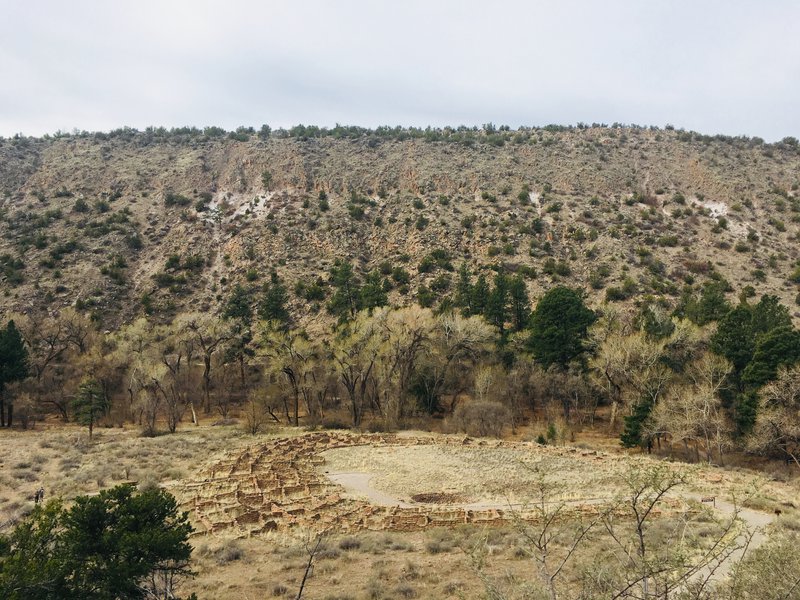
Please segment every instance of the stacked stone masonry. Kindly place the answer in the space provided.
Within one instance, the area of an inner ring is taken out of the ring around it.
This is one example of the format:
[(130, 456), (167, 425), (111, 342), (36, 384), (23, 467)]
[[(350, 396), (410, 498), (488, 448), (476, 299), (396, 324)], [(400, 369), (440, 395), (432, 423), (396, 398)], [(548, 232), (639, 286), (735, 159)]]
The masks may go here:
[[(356, 434), (345, 432), (317, 432), (294, 437), (277, 439), (251, 447), (218, 462), (201, 472), (198, 480), (186, 484), (180, 495), (184, 500), (182, 506), (194, 516), (196, 529), (199, 534), (231, 530), (235, 534), (248, 536), (300, 527), (319, 531), (326, 530), (345, 533), (361, 530), (415, 531), (431, 527), (454, 526), (459, 524), (498, 525), (517, 519), (533, 520), (536, 511), (490, 509), (473, 510), (453, 505), (427, 504), (411, 507), (376, 506), (368, 502), (345, 497), (343, 488), (328, 479), (320, 468), (324, 463), (322, 452), (340, 447), (439, 444), (491, 444), (495, 446), (533, 446), (508, 442), (478, 442), (467, 438), (445, 437), (432, 438), (399, 436), (391, 434)], [(569, 511), (595, 512), (597, 507), (574, 505)]]

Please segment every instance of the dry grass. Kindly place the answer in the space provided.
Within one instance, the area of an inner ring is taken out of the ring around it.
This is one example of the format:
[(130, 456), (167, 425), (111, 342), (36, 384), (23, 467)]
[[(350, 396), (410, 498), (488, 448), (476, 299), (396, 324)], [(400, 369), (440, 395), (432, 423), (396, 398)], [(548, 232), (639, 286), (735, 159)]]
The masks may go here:
[(44, 487), (47, 499), (58, 496), (68, 500), (78, 495), (95, 493), (101, 489), (129, 481), (144, 485), (160, 485), (169, 489), (207, 462), (219, 457), (220, 453), (242, 447), (264, 437), (247, 436), (235, 427), (188, 426), (174, 434), (154, 437), (142, 437), (137, 429), (122, 429), (112, 428), (96, 430), (93, 441), (89, 442), (85, 429), (60, 425), (41, 431), (7, 431), (0, 440), (0, 516), (0, 523), (18, 517), (32, 509), (32, 494), (40, 487)]
[[(0, 521), (26, 514), (33, 506), (30, 496), (41, 484), (49, 497), (60, 495), (67, 499), (127, 481), (179, 490), (181, 480), (191, 478), (203, 466), (220, 458), (226, 451), (236, 451), (271, 436), (299, 435), (297, 430), (278, 431), (253, 438), (236, 427), (185, 427), (176, 434), (144, 439), (135, 430), (101, 429), (90, 444), (84, 430), (60, 425), (33, 432), (7, 431), (0, 440)], [(479, 546), (487, 553), (487, 572), (501, 587), (518, 589), (531, 579), (535, 567), (530, 546), (514, 524), (504, 527), (485, 529), (469, 525), (409, 533), (374, 532), (329, 536), (323, 543), (304, 597), (312, 600), (341, 599), (479, 598), (484, 586), (473, 568), (471, 553)], [(524, 498), (532, 467), (538, 466), (552, 482), (567, 481), (562, 497), (611, 494), (619, 488), (618, 475), (632, 466), (652, 464), (651, 458), (577, 448), (528, 446), (495, 447), (493, 442), (470, 446), (437, 445), (345, 448), (327, 452), (325, 469), (377, 472), (376, 487), (406, 497), (414, 492), (447, 491), (472, 499), (504, 498), (507, 491)], [(200, 598), (294, 598), (304, 571), (310, 534), (293, 530), (244, 540), (223, 533), (193, 538), (196, 579), (186, 585), (184, 592), (196, 592)], [(777, 482), (741, 469), (724, 470), (675, 464), (692, 472), (692, 490), (724, 497), (733, 493), (747, 506), (771, 512), (777, 507), (783, 511), (773, 529), (794, 532), (800, 530), (800, 514), (790, 504), (797, 495), (797, 482)], [(710, 509), (698, 512), (691, 505), (693, 528), (691, 542), (699, 546), (712, 539), (719, 525)], [(653, 538), (666, 546), (672, 541), (672, 518), (662, 518), (652, 529)], [(598, 534), (579, 558), (591, 562), (607, 540)], [(592, 446), (588, 434), (580, 442)]]

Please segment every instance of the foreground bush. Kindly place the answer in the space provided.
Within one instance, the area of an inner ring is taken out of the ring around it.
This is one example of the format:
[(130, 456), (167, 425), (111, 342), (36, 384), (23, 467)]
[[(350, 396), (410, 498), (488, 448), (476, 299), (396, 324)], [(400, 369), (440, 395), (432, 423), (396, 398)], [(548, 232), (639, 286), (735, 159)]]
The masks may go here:
[(102, 492), (94, 497), (82, 496), (67, 510), (58, 499), (36, 508), (30, 517), (18, 524), (9, 536), (0, 536), (0, 598), (8, 600), (99, 600), (161, 598), (175, 598), (174, 587), (179, 580), (190, 575), (189, 562), (192, 549), (187, 540), (192, 530), (187, 513), (179, 513), (174, 497), (159, 488), (138, 492), (133, 486), (126, 484)]

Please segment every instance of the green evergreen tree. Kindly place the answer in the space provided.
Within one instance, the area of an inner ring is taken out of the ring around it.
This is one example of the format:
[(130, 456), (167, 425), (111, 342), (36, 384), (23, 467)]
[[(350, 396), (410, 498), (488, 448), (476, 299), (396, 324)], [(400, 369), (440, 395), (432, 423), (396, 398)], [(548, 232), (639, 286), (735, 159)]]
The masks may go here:
[(631, 448), (643, 446), (647, 446), (649, 451), (652, 440), (650, 436), (646, 434), (645, 426), (650, 416), (653, 406), (651, 401), (647, 400), (641, 400), (635, 406), (632, 414), (623, 418), (624, 423), (624, 427), (620, 437), (622, 445), (627, 448)]
[(287, 308), (288, 294), (286, 287), (282, 283), (276, 273), (272, 273), (270, 284), (265, 285), (264, 294), (258, 308), (258, 315), (260, 319), (268, 321), (275, 321), (284, 326), (289, 325), (291, 318)]
[(27, 377), (29, 371), (28, 352), (22, 337), (13, 320), (10, 320), (4, 329), (0, 330), (0, 427), (11, 427), (13, 423), (13, 405), (10, 400), (6, 403), (5, 394), (5, 388), (7, 384), (19, 381)]
[(792, 326), (792, 322), (789, 309), (781, 304), (777, 296), (764, 294), (757, 305), (752, 308), (752, 331), (755, 336), (760, 336), (780, 327)]
[(737, 433), (740, 435), (746, 435), (751, 431), (755, 423), (758, 410), (758, 392), (754, 389), (749, 389), (736, 396), (734, 411), (733, 415)]
[(463, 316), (470, 316), (472, 313), (472, 288), (471, 275), (466, 262), (462, 262), (458, 272), (458, 282), (456, 288), (455, 301), (455, 305), (462, 309)]
[(791, 327), (778, 327), (760, 338), (756, 346), (752, 359), (742, 374), (742, 380), (745, 385), (757, 388), (774, 379), (780, 366), (792, 366), (800, 361), (800, 331), (795, 330)]
[(224, 318), (236, 320), (248, 325), (252, 318), (252, 311), (250, 303), (251, 291), (242, 286), (237, 284), (234, 288), (229, 299), (226, 303), (222, 314)]
[(376, 269), (366, 275), (363, 285), (360, 290), (360, 302), (359, 304), (361, 308), (371, 309), (388, 304), (388, 296), (384, 287), (381, 275)]
[(436, 300), (436, 296), (434, 292), (424, 284), (420, 285), (417, 291), (417, 301), (420, 306), (424, 308), (429, 308), (433, 306)]
[(724, 317), (731, 310), (731, 306), (724, 295), (730, 286), (726, 282), (716, 281), (705, 284), (698, 299), (693, 296), (684, 299), (685, 304), (680, 312), (683, 312), (687, 318), (696, 324), (701, 326), (720, 319)]
[(471, 290), (470, 299), (470, 308), (469, 313), (472, 315), (485, 315), (489, 292), (489, 286), (484, 274), (480, 274)]
[(345, 321), (353, 317), (361, 309), (361, 295), (359, 282), (354, 273), (352, 264), (348, 262), (337, 259), (330, 271), (330, 284), (336, 289), (327, 305), (329, 313), (339, 317), (339, 321)]
[(777, 296), (764, 295), (755, 306), (748, 305), (744, 296), (740, 304), (725, 315), (719, 322), (716, 330), (710, 339), (712, 351), (727, 358), (734, 367), (729, 377), (727, 388), (722, 390), (722, 395), (732, 409), (732, 415), (739, 434), (745, 434), (750, 431), (756, 419), (758, 408), (757, 388), (776, 376), (778, 365), (791, 364), (796, 360), (790, 316), (787, 308), (781, 305)]
[(73, 399), (71, 405), (75, 421), (80, 424), (88, 427), (90, 440), (93, 434), (93, 429), (98, 420), (107, 410), (109, 406), (107, 398), (102, 387), (98, 381), (94, 379), (86, 379), (80, 384), (78, 392)]
[(514, 331), (522, 331), (528, 324), (530, 317), (530, 302), (525, 282), (522, 276), (518, 275), (510, 280), (509, 287), (509, 291), (510, 309), (512, 326)]
[(648, 302), (642, 308), (637, 317), (636, 321), (639, 328), (651, 339), (663, 339), (670, 336), (675, 331), (675, 325), (670, 314), (660, 311), (653, 304)]
[(713, 351), (729, 360), (737, 372), (741, 373), (751, 360), (755, 349), (755, 343), (753, 328), (753, 310), (748, 304), (740, 304), (725, 315), (719, 322), (716, 330), (710, 339), (710, 346)]
[(487, 299), (485, 310), (485, 314), (487, 321), (497, 327), (501, 335), (504, 335), (505, 324), (508, 319), (509, 289), (509, 285), (508, 278), (502, 273), (497, 273), (494, 280), (494, 285)]
[(7, 537), (0, 536), (0, 597), (6, 600), (143, 600), (147, 598), (175, 598), (173, 583), (183, 576), (190, 576), (189, 561), (192, 549), (187, 539), (193, 530), (185, 512), (181, 513), (174, 497), (158, 488), (137, 492), (132, 485), (124, 484), (90, 497), (79, 496), (70, 509), (64, 509), (59, 500), (40, 506)]
[(584, 351), (584, 342), (588, 328), (596, 319), (595, 314), (585, 306), (582, 296), (579, 292), (565, 286), (558, 286), (551, 289), (541, 298), (531, 316), (530, 328), (531, 334), (528, 340), (528, 346), (536, 359), (545, 369), (555, 364), (565, 369), (570, 362), (579, 358)]

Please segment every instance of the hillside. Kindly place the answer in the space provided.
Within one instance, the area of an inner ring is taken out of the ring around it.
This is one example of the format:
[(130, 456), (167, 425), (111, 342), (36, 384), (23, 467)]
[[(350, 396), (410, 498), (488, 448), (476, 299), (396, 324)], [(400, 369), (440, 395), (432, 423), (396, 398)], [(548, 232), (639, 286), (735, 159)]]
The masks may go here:
[[(665, 297), (674, 306), (686, 284), (699, 287), (710, 278), (728, 280), (732, 299), (746, 286), (779, 296), (785, 305), (795, 306), (800, 220), (800, 152), (792, 137), (771, 146), (758, 139), (701, 136), (671, 129), (596, 126), (505, 131), (351, 131), (341, 136), (306, 127), (259, 136), (245, 129), (227, 136), (217, 129), (64, 135), (0, 140), (0, 265), (3, 291), (0, 311), (56, 310), (73, 304), (109, 328), (146, 312), (165, 319), (184, 309), (218, 312), (235, 284), (259, 287), (275, 270), (290, 290), (290, 311), (308, 327), (331, 320), (324, 310), (328, 273), (336, 258), (352, 261), (358, 274), (379, 270), (392, 305), (413, 303), (422, 285), (426, 303), (435, 303), (454, 291), (458, 267), (466, 260), (473, 273), (497, 268), (524, 274), (532, 298), (558, 281), (586, 289), (591, 305), (607, 300), (631, 303), (646, 294)], [(307, 291), (319, 277), (320, 290)]]

